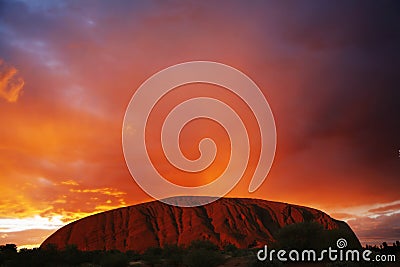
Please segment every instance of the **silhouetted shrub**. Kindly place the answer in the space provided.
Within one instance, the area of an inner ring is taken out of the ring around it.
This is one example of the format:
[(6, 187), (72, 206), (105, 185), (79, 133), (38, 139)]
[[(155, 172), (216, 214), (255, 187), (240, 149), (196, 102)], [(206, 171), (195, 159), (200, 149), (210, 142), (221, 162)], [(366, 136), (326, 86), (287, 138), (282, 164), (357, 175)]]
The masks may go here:
[(162, 249), (160, 248), (150, 248), (146, 250), (143, 255), (143, 260), (148, 264), (151, 266), (155, 266), (157, 264), (161, 263), (162, 255)]
[(176, 245), (165, 245), (163, 249), (162, 256), (165, 261), (165, 266), (181, 266), (183, 263), (183, 256), (185, 255), (185, 251), (184, 248), (181, 247)]
[(211, 242), (212, 241), (204, 240), (196, 240), (192, 241), (189, 247), (189, 249), (201, 249), (212, 250), (214, 251), (219, 250), (218, 246)]
[(324, 230), (321, 224), (316, 223), (312, 222), (306, 222), (302, 223), (291, 224), (286, 226), (281, 229), (276, 236), (277, 243), (273, 245), (278, 248), (283, 249), (317, 249), (322, 248), (326, 242), (324, 239)]
[(7, 244), (5, 245), (1, 245), (0, 247), (0, 251), (2, 251), (4, 253), (17, 253), (17, 246), (14, 244)]
[(75, 244), (69, 244), (71, 245), (67, 245), (63, 251), (61, 251), (62, 259), (62, 261), (69, 265), (73, 265), (74, 266), (79, 264), (80, 263), (85, 262), (85, 259), (82, 252), (79, 250)]
[(100, 265), (104, 267), (126, 267), (128, 264), (128, 257), (124, 253), (117, 251), (113, 251), (111, 252), (107, 252), (103, 254), (100, 261)]
[(239, 255), (241, 251), (233, 244), (229, 244), (225, 246), (224, 247), (223, 251), (230, 255), (235, 257)]
[(129, 261), (136, 261), (140, 259), (141, 259), (141, 253), (140, 255), (137, 251), (129, 250), (126, 252), (127, 258), (128, 256)]
[(277, 249), (312, 249), (319, 250), (331, 247), (336, 247), (336, 241), (341, 238), (346, 239), (347, 243), (346, 248), (361, 249), (360, 245), (356, 237), (349, 231), (345, 229), (339, 229), (325, 230), (321, 224), (314, 222), (304, 222), (302, 223), (290, 224), (279, 230), (275, 238), (278, 241), (272, 246)]
[(184, 264), (188, 266), (189, 267), (214, 267), (219, 265), (223, 263), (224, 259), (220, 252), (219, 251), (204, 249), (206, 248), (200, 248), (196, 249), (190, 249), (188, 253), (184, 258), (183, 260)]

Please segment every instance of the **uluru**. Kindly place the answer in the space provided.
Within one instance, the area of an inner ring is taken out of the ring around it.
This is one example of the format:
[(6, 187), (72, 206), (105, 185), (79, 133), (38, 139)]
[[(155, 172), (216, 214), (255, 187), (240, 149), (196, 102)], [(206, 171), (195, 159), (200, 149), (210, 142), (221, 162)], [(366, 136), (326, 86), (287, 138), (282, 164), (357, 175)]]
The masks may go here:
[(208, 240), (222, 248), (228, 244), (232, 244), (239, 248), (252, 248), (274, 243), (279, 230), (290, 224), (305, 222), (314, 222), (320, 224), (326, 230), (338, 229), (350, 236), (353, 243), (360, 243), (351, 229), (345, 222), (336, 220), (320, 210), (307, 207), (258, 199), (236, 198), (222, 198), (207, 205), (195, 207), (182, 207), (172, 206), (159, 201), (154, 201), (107, 211), (84, 218), (71, 223), (59, 229), (42, 243), (41, 247), (45, 247), (49, 244), (53, 244), (61, 249), (70, 244), (75, 244), (77, 248), (84, 251), (99, 250), (115, 250), (126, 251), (131, 250), (142, 252), (151, 247), (162, 247), (168, 244), (187, 245), (196, 240)]

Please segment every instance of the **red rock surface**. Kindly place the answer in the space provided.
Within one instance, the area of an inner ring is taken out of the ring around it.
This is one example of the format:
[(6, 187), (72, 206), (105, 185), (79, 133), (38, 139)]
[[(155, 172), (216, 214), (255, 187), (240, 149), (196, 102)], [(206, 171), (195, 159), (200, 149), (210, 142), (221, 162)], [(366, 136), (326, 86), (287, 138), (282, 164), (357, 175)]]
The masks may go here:
[(172, 206), (156, 201), (141, 204), (112, 210), (87, 217), (69, 224), (61, 228), (43, 242), (42, 248), (49, 244), (56, 244), (58, 248), (62, 249), (68, 244), (76, 244), (80, 250), (107, 250), (116, 249), (122, 251), (133, 250), (141, 252), (150, 247), (157, 247), (171, 244), (188, 245), (194, 240), (209, 240), (221, 247), (230, 243), (240, 248), (247, 248), (253, 246), (261, 246), (275, 241), (274, 237), (279, 229), (288, 224), (310, 221), (321, 223), (325, 229), (344, 229), (354, 235), (346, 223), (333, 219), (325, 213), (315, 209), (283, 203), (255, 199), (223, 198), (210, 204), (198, 207), (184, 208)]

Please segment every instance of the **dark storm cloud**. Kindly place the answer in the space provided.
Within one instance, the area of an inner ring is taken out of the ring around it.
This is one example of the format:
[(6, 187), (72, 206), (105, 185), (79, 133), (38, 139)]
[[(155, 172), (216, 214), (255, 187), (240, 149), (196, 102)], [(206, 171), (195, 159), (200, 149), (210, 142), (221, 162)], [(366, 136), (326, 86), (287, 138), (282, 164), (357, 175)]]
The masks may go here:
[(397, 180), (400, 169), (398, 154), (400, 147), (400, 74), (400, 54), (398, 49), (400, 45), (400, 4), (395, 1), (376, 2), (367, 1), (357, 2), (353, 1), (329, 3), (315, 1), (310, 6), (304, 5), (292, 9), (286, 8), (280, 9), (281, 14), (291, 14), (283, 25), (291, 30), (281, 32), (282, 43), (287, 51), (296, 54), (306, 53), (304, 66), (315, 65), (313, 77), (303, 84), (303, 93), (299, 102), (314, 109), (315, 116), (308, 119), (306, 129), (299, 137), (299, 144), (302, 140), (311, 140), (338, 137), (354, 149), (355, 154), (364, 166), (371, 164), (379, 164), (379, 170)]
[(390, 244), (400, 239), (400, 229), (399, 227), (400, 215), (399, 213), (391, 215), (382, 215), (374, 218), (364, 217), (357, 218), (353, 220), (348, 221), (352, 228), (356, 232), (358, 237), (362, 240), (364, 244), (381, 244), (383, 240)]

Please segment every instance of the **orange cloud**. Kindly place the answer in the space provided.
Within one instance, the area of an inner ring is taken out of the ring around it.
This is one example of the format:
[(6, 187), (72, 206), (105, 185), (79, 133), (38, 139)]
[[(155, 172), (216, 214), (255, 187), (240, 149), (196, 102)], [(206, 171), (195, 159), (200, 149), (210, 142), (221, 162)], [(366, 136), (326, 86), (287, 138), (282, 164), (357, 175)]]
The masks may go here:
[(4, 62), (4, 60), (0, 59), (0, 97), (4, 99), (9, 102), (16, 102), (21, 94), (22, 93), (22, 89), (24, 85), (24, 81), (22, 77), (18, 76), (18, 71), (15, 67), (11, 66)]
[(126, 194), (125, 192), (120, 192), (115, 190), (111, 188), (100, 188), (96, 189), (82, 189), (84, 190), (78, 189), (72, 189), (68, 190), (71, 192), (80, 193), (96, 193), (113, 196), (120, 196)]
[(61, 184), (65, 185), (69, 185), (78, 186), (79, 184), (79, 183), (73, 180), (68, 180), (66, 181), (62, 181)]

